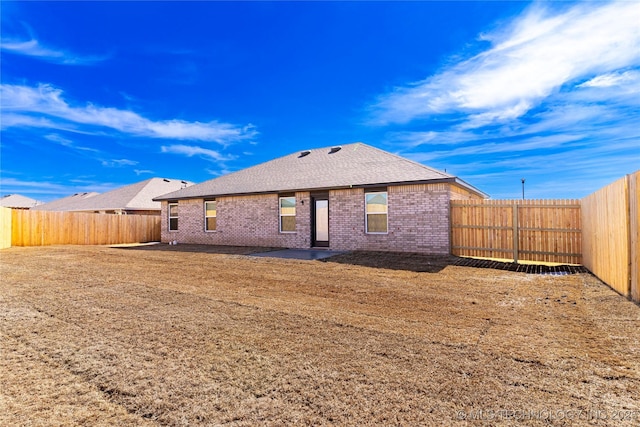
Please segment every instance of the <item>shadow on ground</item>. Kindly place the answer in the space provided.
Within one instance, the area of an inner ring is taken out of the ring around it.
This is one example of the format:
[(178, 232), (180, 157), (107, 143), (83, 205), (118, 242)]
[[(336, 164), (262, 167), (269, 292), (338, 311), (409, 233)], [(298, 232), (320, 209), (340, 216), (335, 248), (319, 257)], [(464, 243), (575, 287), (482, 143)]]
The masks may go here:
[(321, 260), (323, 262), (330, 262), (396, 270), (403, 270), (407, 271), (436, 273), (448, 266), (452, 265), (456, 265), (458, 258), (453, 256), (429, 255), (414, 253), (382, 252), (366, 251), (355, 251), (338, 255)]
[(181, 252), (207, 253), (214, 254), (239, 255), (250, 255), (255, 253), (259, 253), (280, 250), (283, 248), (256, 247), (250, 246), (246, 247), (242, 246), (205, 245), (203, 244), (184, 244), (170, 245), (166, 243), (159, 243), (157, 244), (149, 244), (125, 246), (116, 245), (111, 247), (118, 249), (131, 250), (154, 251)]
[(380, 252), (360, 251), (354, 251), (349, 253), (335, 256), (322, 260), (324, 262), (331, 262), (397, 270), (436, 273), (448, 266), (462, 266), (480, 268), (486, 268), (532, 274), (557, 275), (574, 274), (588, 272), (585, 267), (572, 265), (563, 265), (553, 266), (512, 263), (481, 259), (466, 258), (449, 255), (429, 255), (414, 253)]
[[(369, 251), (353, 251), (319, 259), (317, 261), (363, 266), (367, 267), (420, 272), (436, 273), (448, 266), (461, 266), (479, 268), (486, 268), (532, 274), (557, 275), (573, 274), (588, 272), (585, 267), (572, 265), (563, 265), (553, 266), (511, 263), (482, 259), (466, 258), (449, 255), (430, 255), (415, 253), (381, 252)], [(205, 253), (231, 255), (254, 255), (316, 261), (316, 257), (305, 256), (306, 252), (314, 252), (310, 250), (296, 250), (304, 255), (292, 256), (291, 253), (296, 251), (286, 250), (282, 248), (187, 244), (170, 245), (163, 243), (126, 246), (113, 246), (114, 248), (128, 250), (183, 252)], [(278, 256), (279, 252), (288, 255)]]

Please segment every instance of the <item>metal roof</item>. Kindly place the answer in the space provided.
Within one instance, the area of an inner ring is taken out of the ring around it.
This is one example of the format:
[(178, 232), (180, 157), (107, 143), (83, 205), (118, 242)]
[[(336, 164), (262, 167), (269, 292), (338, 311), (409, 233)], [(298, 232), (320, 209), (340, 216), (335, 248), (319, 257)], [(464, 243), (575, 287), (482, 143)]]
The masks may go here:
[(343, 188), (408, 183), (437, 182), (454, 182), (484, 197), (484, 193), (451, 175), (399, 156), (362, 143), (354, 143), (338, 147), (330, 147), (301, 151), (232, 173), (183, 189), (154, 198), (155, 201), (213, 197), (227, 195), (250, 194)]

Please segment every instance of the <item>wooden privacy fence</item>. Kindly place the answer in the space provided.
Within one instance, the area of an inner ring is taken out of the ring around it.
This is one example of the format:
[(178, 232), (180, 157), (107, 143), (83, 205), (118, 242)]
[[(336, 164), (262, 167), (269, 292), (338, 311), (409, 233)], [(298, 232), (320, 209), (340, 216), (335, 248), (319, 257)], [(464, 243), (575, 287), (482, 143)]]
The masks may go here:
[(11, 246), (11, 228), (12, 216), (11, 209), (4, 207), (0, 207), (0, 249), (7, 248)]
[(583, 265), (603, 281), (620, 293), (640, 303), (640, 291), (639, 287), (640, 265), (639, 259), (640, 245), (640, 210), (639, 206), (640, 192), (640, 171), (637, 171), (582, 199), (583, 245)]
[(123, 215), (65, 212), (22, 210), (13, 209), (12, 214), (11, 246), (37, 246), (70, 244), (75, 245), (98, 245), (160, 241), (160, 217), (145, 215)]
[(468, 200), (451, 202), (451, 234), (452, 254), (462, 256), (512, 259), (516, 262), (522, 260), (578, 264), (582, 264), (582, 247), (580, 200)]

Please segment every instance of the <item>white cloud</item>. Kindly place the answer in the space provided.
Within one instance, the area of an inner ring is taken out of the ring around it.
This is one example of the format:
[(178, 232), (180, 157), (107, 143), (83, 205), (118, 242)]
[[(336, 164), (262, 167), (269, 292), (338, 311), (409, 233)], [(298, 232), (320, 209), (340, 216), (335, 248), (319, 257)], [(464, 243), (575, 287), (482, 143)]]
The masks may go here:
[(402, 131), (398, 132), (389, 133), (388, 137), (395, 142), (395, 143), (408, 148), (415, 147), (420, 145), (427, 144), (437, 139), (439, 135), (438, 132), (432, 131)]
[(226, 161), (235, 159), (233, 156), (226, 156), (217, 151), (197, 146), (191, 146), (183, 145), (177, 144), (179, 145), (162, 146), (160, 150), (164, 153), (180, 154), (188, 157), (197, 156), (208, 158), (218, 161)]
[(527, 177), (528, 196), (545, 197), (582, 197), (603, 185), (637, 169), (640, 162), (640, 128), (638, 124), (640, 105), (640, 2), (580, 2), (572, 4), (546, 2), (536, 4), (510, 23), (482, 37), (491, 47), (469, 59), (452, 63), (440, 72), (420, 82), (400, 88), (381, 97), (374, 107), (377, 124), (390, 125), (385, 141), (402, 155), (459, 176), (497, 197), (513, 197), (520, 189), (520, 178)]
[(155, 172), (151, 170), (144, 170), (134, 169), (134, 173), (138, 176), (142, 174), (152, 174)]
[(115, 167), (132, 166), (137, 165), (139, 162), (127, 159), (114, 159), (110, 160), (104, 160), (101, 162), (103, 166), (110, 167)]
[(207, 173), (211, 175), (216, 177), (225, 175), (234, 172), (226, 168), (223, 168), (219, 170), (207, 169), (209, 168), (205, 169)]
[(73, 141), (63, 137), (61, 135), (53, 133), (55, 134), (48, 134), (43, 137), (48, 140), (59, 144), (65, 147), (76, 150), (97, 153), (101, 151), (93, 148), (80, 146), (76, 145)]
[(556, 14), (549, 6), (535, 5), (505, 28), (481, 37), (491, 43), (491, 48), (467, 60), (454, 64), (435, 75), (382, 96), (374, 106), (375, 124), (406, 123), (418, 118), (447, 113), (461, 113), (470, 115), (465, 125), (469, 128), (511, 120), (522, 116), (546, 98), (577, 79), (586, 79), (598, 74), (614, 73), (627, 67), (637, 65), (640, 59), (640, 2), (623, 1), (604, 4), (587, 2), (578, 4)]
[[(51, 128), (56, 128), (60, 129), (61, 127), (57, 126), (53, 121), (43, 117), (37, 117), (20, 114), (6, 113), (3, 111), (2, 115), (1, 126), (2, 130), (12, 127), (28, 127)], [(4, 99), (0, 99), (0, 102), (4, 102)], [(2, 94), (1, 90), (0, 94)]]
[(609, 88), (609, 87), (633, 84), (637, 86), (640, 82), (640, 72), (633, 70), (622, 72), (616, 72), (599, 75), (577, 86), (580, 87), (604, 87)]
[(637, 118), (640, 111), (640, 97), (627, 94), (628, 84), (623, 84), (627, 89), (618, 91), (616, 87), (584, 86), (575, 90), (555, 94), (540, 106), (523, 117), (496, 125), (465, 129), (454, 125), (440, 130), (431, 138), (421, 141), (425, 131), (389, 133), (388, 144), (401, 148), (400, 154), (459, 176), (491, 194), (494, 198), (513, 197), (508, 187), (517, 192), (519, 179), (524, 176), (529, 184), (527, 195), (533, 197), (581, 197), (620, 177), (637, 169), (640, 162), (640, 129)]
[(56, 49), (46, 47), (40, 44), (38, 40), (33, 39), (27, 40), (4, 39), (0, 43), (0, 50), (14, 54), (32, 57), (54, 63), (68, 65), (90, 65), (107, 59), (107, 56), (84, 56), (75, 54), (67, 51)]
[(45, 138), (49, 140), (60, 144), (61, 145), (69, 147), (73, 145), (72, 141), (59, 135), (60, 134), (49, 134), (44, 136)]
[[(84, 126), (108, 128), (134, 136), (165, 139), (196, 140), (226, 144), (254, 138), (257, 133), (251, 125), (242, 127), (216, 121), (204, 123), (175, 120), (153, 121), (132, 111), (87, 104), (83, 106), (73, 106), (63, 99), (63, 91), (50, 85), (42, 84), (35, 87), (3, 84), (0, 88), (3, 116), (3, 128), (14, 126), (27, 126), (48, 127), (58, 129), (67, 129), (74, 126)], [(5, 111), (11, 117), (5, 122)], [(44, 120), (41, 115), (49, 116)]]
[[(575, 150), (591, 146), (595, 149), (604, 148), (597, 160), (606, 163), (609, 156), (623, 155), (628, 161), (634, 157), (640, 161), (640, 153), (637, 149), (640, 139), (640, 128), (637, 124), (637, 116), (640, 109), (640, 99), (635, 99), (636, 104), (616, 103), (576, 103), (571, 95), (559, 94), (553, 98), (549, 105), (534, 114), (529, 114), (525, 119), (512, 121), (507, 124), (479, 129), (460, 129), (455, 127), (434, 133), (433, 137), (426, 140), (421, 139), (425, 132), (395, 132), (388, 135), (388, 143), (401, 149), (401, 154), (419, 161), (432, 161), (451, 162), (462, 158), (466, 163), (471, 158), (485, 157), (490, 159), (488, 165), (495, 166), (496, 154), (501, 153), (508, 155), (509, 159), (505, 166), (515, 167), (515, 159), (521, 157), (525, 158), (552, 150), (562, 150), (567, 164), (574, 160), (574, 154), (567, 154), (567, 149), (575, 154)], [(541, 161), (539, 168), (547, 168), (549, 164)], [(633, 146), (636, 152), (630, 158), (628, 153), (633, 153)]]
[(15, 193), (31, 195), (36, 195), (38, 199), (42, 195), (49, 195), (58, 197), (70, 195), (79, 192), (91, 192), (95, 191), (100, 193), (112, 190), (122, 184), (86, 181), (76, 184), (69, 185), (56, 182), (44, 181), (33, 181), (3, 176), (0, 182), (0, 192), (10, 194)]

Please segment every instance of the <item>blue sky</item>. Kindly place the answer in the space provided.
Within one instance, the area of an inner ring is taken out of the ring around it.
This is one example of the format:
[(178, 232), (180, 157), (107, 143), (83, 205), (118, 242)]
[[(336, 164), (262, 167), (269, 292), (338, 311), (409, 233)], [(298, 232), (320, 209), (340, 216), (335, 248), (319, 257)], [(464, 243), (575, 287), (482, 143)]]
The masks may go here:
[(156, 176), (200, 182), (300, 150), (361, 141), (458, 176), (495, 198), (521, 198), (521, 178), (526, 178), (526, 198), (580, 198), (640, 167), (640, 2), (315, 2), (1, 2), (1, 122), (0, 193), (19, 193), (45, 202), (81, 191), (105, 191)]

